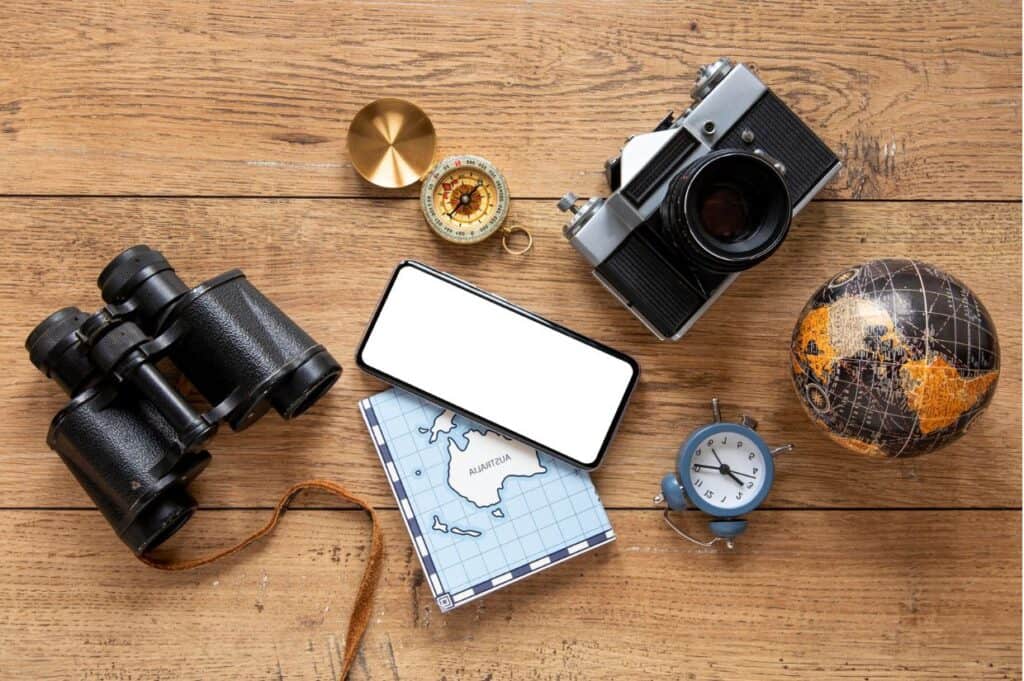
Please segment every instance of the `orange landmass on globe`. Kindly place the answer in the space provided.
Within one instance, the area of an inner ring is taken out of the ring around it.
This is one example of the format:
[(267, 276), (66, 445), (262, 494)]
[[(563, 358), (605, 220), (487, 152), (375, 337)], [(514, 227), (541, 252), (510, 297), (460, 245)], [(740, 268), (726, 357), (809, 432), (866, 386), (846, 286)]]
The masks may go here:
[(855, 452), (866, 455), (876, 457), (885, 457), (889, 455), (877, 445), (856, 438), (841, 436), (826, 429), (827, 434), (835, 441), (841, 445)]
[(998, 377), (998, 370), (973, 378), (962, 378), (954, 366), (950, 365), (941, 355), (930, 359), (910, 360), (901, 366), (901, 375), (908, 402), (919, 418), (918, 428), (925, 434), (951, 425), (984, 396)]
[[(798, 357), (806, 362), (811, 372), (821, 380), (826, 382), (828, 373), (836, 359), (836, 351), (829, 341), (829, 306), (824, 306), (810, 310), (805, 314), (801, 321), (794, 344), (793, 365), (795, 373), (801, 373), (803, 370), (798, 361)], [(812, 354), (807, 350), (813, 345), (817, 349), (817, 354)]]
[[(882, 327), (885, 331), (879, 338), (897, 348), (902, 344), (891, 317), (887, 311), (871, 301), (856, 297), (846, 297), (838, 300), (829, 305), (809, 310), (801, 320), (794, 343), (793, 370), (799, 374), (802, 370), (797, 357), (803, 360), (814, 375), (827, 385), (832, 368), (836, 362), (869, 350), (866, 340), (871, 331)], [(875, 353), (880, 361), (885, 361), (884, 353), (880, 351)]]

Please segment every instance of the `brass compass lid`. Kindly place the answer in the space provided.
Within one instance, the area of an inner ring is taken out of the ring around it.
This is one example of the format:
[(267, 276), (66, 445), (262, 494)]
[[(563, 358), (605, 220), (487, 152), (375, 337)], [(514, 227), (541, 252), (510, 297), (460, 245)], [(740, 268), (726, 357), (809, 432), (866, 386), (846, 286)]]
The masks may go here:
[(392, 98), (383, 98), (370, 103), (358, 112), (349, 127), (347, 138), (347, 146), (353, 166), (364, 179), (380, 187), (391, 188), (405, 187), (422, 179), (432, 167), (436, 145), (436, 134), (432, 122), (421, 109), (408, 101)]

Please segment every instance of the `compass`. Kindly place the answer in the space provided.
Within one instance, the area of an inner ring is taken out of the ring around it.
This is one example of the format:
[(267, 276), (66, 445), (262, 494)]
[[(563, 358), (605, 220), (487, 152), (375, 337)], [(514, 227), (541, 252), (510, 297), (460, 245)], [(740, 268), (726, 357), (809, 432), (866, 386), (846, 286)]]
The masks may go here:
[[(498, 230), (503, 229), (502, 245), (509, 253), (523, 254), (532, 246), (532, 237), (523, 227), (502, 228), (509, 211), (510, 200), (508, 187), (504, 177), (494, 165), (482, 157), (469, 155), (446, 157), (438, 163), (426, 178), (421, 189), (421, 207), (428, 225), (441, 237), (451, 242), (461, 244), (474, 244), (488, 238)], [(509, 246), (508, 237), (515, 232), (521, 232), (528, 238), (525, 247), (513, 249)]]

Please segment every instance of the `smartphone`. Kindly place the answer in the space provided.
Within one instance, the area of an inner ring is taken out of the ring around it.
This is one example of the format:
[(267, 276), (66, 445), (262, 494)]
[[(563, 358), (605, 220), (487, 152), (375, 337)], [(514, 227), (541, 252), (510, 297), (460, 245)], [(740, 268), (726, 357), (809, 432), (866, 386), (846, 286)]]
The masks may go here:
[(599, 466), (620, 422), (639, 373), (638, 364), (628, 356), (516, 306), (503, 299), (421, 263), (406, 260), (398, 265), (371, 319), (356, 355), (357, 365), (365, 372), (576, 466), (589, 470)]

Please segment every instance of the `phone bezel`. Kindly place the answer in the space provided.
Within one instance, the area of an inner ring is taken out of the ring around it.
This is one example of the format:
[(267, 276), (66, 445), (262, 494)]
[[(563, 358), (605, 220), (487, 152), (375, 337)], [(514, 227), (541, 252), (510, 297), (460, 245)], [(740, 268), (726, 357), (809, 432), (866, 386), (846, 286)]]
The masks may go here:
[[(377, 304), (356, 352), (355, 360), (358, 367), (366, 373), (484, 425), (503, 435), (517, 440), (579, 468), (590, 471), (600, 466), (617, 431), (626, 407), (639, 379), (639, 365), (632, 357), (521, 308), (500, 297), (483, 290), (451, 275), (414, 260), (404, 260), (398, 264)], [(532, 439), (502, 426), (479, 415), (368, 365), (363, 359), (363, 352), (400, 272), (407, 267), (412, 267), (462, 289), (506, 309), (623, 361), (630, 367), (632, 374), (594, 461), (590, 463), (584, 463), (563, 453), (552, 450)]]

